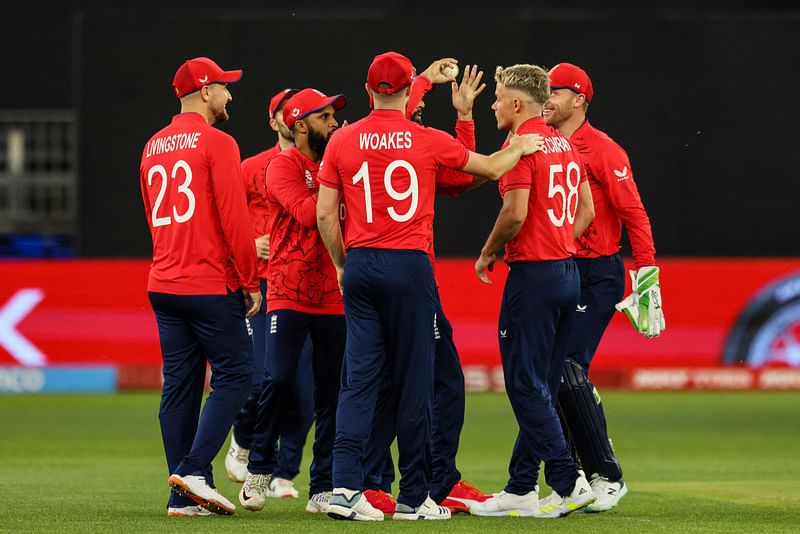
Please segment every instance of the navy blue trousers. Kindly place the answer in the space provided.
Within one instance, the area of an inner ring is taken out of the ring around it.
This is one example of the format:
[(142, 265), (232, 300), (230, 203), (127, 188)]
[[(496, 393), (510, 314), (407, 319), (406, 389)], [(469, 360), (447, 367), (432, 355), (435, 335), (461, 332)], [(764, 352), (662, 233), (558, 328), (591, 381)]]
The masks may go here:
[[(437, 288), (437, 302), (435, 338), (434, 391), (433, 402), (431, 452), (431, 483), (430, 496), (437, 502), (444, 501), (452, 488), (461, 478), (461, 474), (457, 468), (456, 461), (460, 437), (464, 421), (465, 397), (464, 377), (458, 353), (453, 340), (453, 329), (442, 308)], [(390, 448), (390, 444), (394, 439), (394, 425), (387, 425), (380, 421), (375, 421), (369, 447), (364, 459), (365, 489), (380, 489), (391, 494), (391, 484), (394, 479), (394, 471)]]
[(335, 420), (344, 347), (346, 334), (344, 317), (340, 315), (320, 315), (288, 310), (277, 310), (267, 314), (267, 360), (265, 368), (265, 385), (259, 400), (254, 436), (250, 452), (248, 469), (250, 473), (271, 474), (285, 478), (292, 478), (279, 471), (275, 447), (280, 436), (284, 435), (291, 423), (290, 418), (298, 369), (306, 340), (310, 336), (313, 347), (311, 362), (314, 385), (315, 436), (313, 447), (313, 459), (310, 472), (310, 495), (331, 490), (332, 450), (336, 426)]
[(424, 252), (372, 249), (352, 249), (347, 253), (344, 283), (345, 313), (347, 324), (347, 342), (337, 418), (337, 428), (334, 449), (334, 486), (358, 490), (364, 489), (363, 460), (373, 421), (387, 418), (395, 424), (399, 452), (398, 467), (401, 474), (398, 502), (411, 506), (419, 506), (427, 497), (430, 490), (430, 467), (429, 450), (435, 350), (434, 329), (436, 298), (432, 268), (428, 257)]
[[(619, 254), (589, 259), (576, 259), (581, 281), (581, 290), (571, 336), (568, 344), (567, 357), (579, 363), (588, 371), (589, 367), (604, 333), (615, 312), (615, 304), (623, 299), (625, 287), (625, 269), (623, 260)], [(588, 476), (596, 472), (614, 481), (621, 479), (622, 474), (616, 467), (607, 473), (603, 467), (590, 464), (590, 459), (586, 458), (582, 462)], [(597, 403), (598, 412), (604, 431), (600, 439), (607, 439), (607, 425), (602, 403)], [(589, 387), (594, 387), (590, 380)]]
[[(277, 466), (274, 474), (282, 478), (292, 479), (299, 473), (303, 451), (308, 433), (314, 420), (313, 377), (311, 358), (312, 348), (310, 338), (306, 338), (297, 369), (294, 396), (288, 416), (287, 427), (281, 436), (277, 459)], [(234, 424), (233, 432), (237, 443), (248, 450), (252, 444), (258, 408), (258, 402), (264, 387), (265, 378), (266, 344), (267, 337), (266, 330), (266, 281), (261, 278), (262, 306), (258, 313), (249, 320), (251, 330), (254, 353), (251, 391)]]
[[(150, 292), (149, 297), (157, 322), (163, 361), (163, 386), (159, 412), (159, 418), (168, 468), (171, 474), (204, 476), (210, 485), (214, 485), (211, 463), (227, 438), (228, 430), (245, 400), (251, 384), (252, 349), (245, 322), (245, 309), (241, 291), (224, 295), (178, 295)], [(211, 391), (201, 412), (207, 361), (212, 368)], [(180, 506), (190, 503), (176, 496), (170, 498), (170, 505)]]
[(562, 496), (572, 493), (577, 475), (577, 467), (565, 439), (555, 405), (580, 288), (578, 270), (572, 258), (566, 260), (512, 263), (503, 295), (499, 321), (499, 342), (507, 394), (520, 428), (509, 465), (509, 482), (504, 490), (516, 494), (524, 494), (534, 489), (538, 479), (539, 463), (545, 462), (545, 477), (548, 484)]

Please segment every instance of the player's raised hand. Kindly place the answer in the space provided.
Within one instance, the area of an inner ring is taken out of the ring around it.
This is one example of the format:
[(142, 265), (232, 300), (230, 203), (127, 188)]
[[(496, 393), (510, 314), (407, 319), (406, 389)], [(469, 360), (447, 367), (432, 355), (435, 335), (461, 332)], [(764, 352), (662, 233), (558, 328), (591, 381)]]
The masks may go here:
[(479, 279), (485, 284), (490, 285), (493, 283), (486, 273), (486, 271), (492, 272), (496, 258), (496, 254), (487, 254), (482, 252), (475, 264), (475, 272)]
[(466, 65), (460, 85), (455, 81), (451, 82), (452, 100), (452, 104), (458, 114), (458, 118), (464, 120), (471, 120), (474, 101), (477, 96), (481, 94), (486, 87), (486, 84), (481, 82), (484, 72), (478, 69), (477, 65)]
[(458, 64), (458, 60), (454, 58), (443, 58), (433, 61), (430, 66), (421, 73), (421, 76), (425, 76), (427, 78), (435, 85), (454, 81), (457, 74), (456, 64)]
[(246, 292), (244, 295), (245, 306), (247, 307), (246, 316), (248, 319), (252, 317), (257, 314), (261, 306), (262, 302), (262, 295), (260, 291), (254, 292)]
[(519, 146), (522, 150), (522, 155), (528, 155), (540, 151), (544, 146), (544, 138), (538, 134), (525, 134), (521, 135), (514, 135), (509, 138), (509, 146)]

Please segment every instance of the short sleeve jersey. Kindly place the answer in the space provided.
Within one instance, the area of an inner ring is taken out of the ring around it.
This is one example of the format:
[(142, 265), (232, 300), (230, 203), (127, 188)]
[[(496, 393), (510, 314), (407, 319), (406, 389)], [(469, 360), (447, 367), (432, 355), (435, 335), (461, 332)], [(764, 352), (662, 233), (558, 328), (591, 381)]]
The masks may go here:
[(182, 295), (221, 294), (243, 287), (251, 292), (257, 291), (256, 258), (252, 226), (248, 214), (240, 166), (239, 146), (230, 135), (210, 126), (202, 116), (196, 113), (183, 113), (175, 116), (170, 124), (152, 136), (145, 145), (140, 164), (140, 183), (145, 210), (153, 242), (153, 255), (148, 284), (148, 291)]
[(622, 223), (624, 223), (630, 240), (636, 268), (655, 264), (655, 250), (650, 221), (642, 203), (627, 154), (619, 145), (603, 132), (594, 128), (586, 121), (570, 138), (570, 142), (578, 151), (584, 164), (591, 189), (595, 208), (595, 218), (578, 240), (576, 257), (593, 258), (616, 254), (620, 248)]
[[(266, 169), (270, 160), (281, 151), (280, 146), (277, 144), (271, 148), (242, 161), (241, 167), (247, 198), (248, 209), (252, 221), (254, 232), (254, 239), (269, 233), (269, 212), (266, 197)], [(258, 273), (260, 278), (266, 278), (267, 272), (268, 260), (258, 259)]]
[(347, 218), (344, 230), (344, 245), (347, 250), (358, 247), (403, 250), (419, 250), (427, 253), (430, 247), (434, 212), (434, 198), (437, 172), (442, 167), (460, 169), (466, 165), (470, 154), (462, 144), (443, 131), (423, 127), (405, 118), (403, 112), (392, 110), (374, 110), (365, 118), (334, 133), (327, 148), (320, 170), (319, 181), (325, 186), (341, 190)]
[(517, 130), (517, 134), (537, 133), (543, 136), (545, 144), (543, 150), (521, 158), (515, 167), (499, 180), (499, 190), (502, 197), (509, 191), (517, 189), (530, 189), (527, 216), (517, 235), (506, 245), (505, 262), (559, 260), (569, 258), (575, 254), (574, 219), (578, 204), (579, 184), (585, 180), (578, 155), (569, 142), (554, 129), (546, 125), (541, 117), (535, 117), (523, 123)]
[(268, 268), (267, 311), (286, 309), (315, 314), (344, 314), (343, 302), (334, 266), (318, 230), (316, 222), (316, 195), (318, 188), (316, 179), (319, 165), (293, 146), (275, 156), (268, 166), (266, 176), (267, 198), (271, 215), (270, 234), (270, 259)]

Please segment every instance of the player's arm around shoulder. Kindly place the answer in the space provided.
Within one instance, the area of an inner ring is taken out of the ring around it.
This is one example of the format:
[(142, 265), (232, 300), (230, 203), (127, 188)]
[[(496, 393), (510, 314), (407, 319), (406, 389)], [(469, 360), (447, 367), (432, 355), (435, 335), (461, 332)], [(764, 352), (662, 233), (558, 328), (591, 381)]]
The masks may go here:
[(468, 173), (484, 177), (490, 180), (495, 181), (515, 167), (522, 157), (531, 155), (543, 148), (544, 140), (542, 136), (538, 134), (513, 135), (509, 139), (508, 146), (488, 156), (473, 152), (469, 152), (469, 158), (463, 170)]

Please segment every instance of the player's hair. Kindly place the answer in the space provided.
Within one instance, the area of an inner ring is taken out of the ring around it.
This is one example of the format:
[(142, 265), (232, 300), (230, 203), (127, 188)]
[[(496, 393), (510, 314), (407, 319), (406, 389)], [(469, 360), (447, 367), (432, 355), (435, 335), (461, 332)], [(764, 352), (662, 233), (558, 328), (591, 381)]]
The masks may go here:
[(495, 81), (510, 89), (516, 89), (524, 92), (534, 99), (535, 102), (542, 105), (547, 101), (550, 95), (550, 87), (548, 74), (546, 70), (539, 66), (528, 64), (517, 64), (505, 68), (498, 66), (495, 72)]

